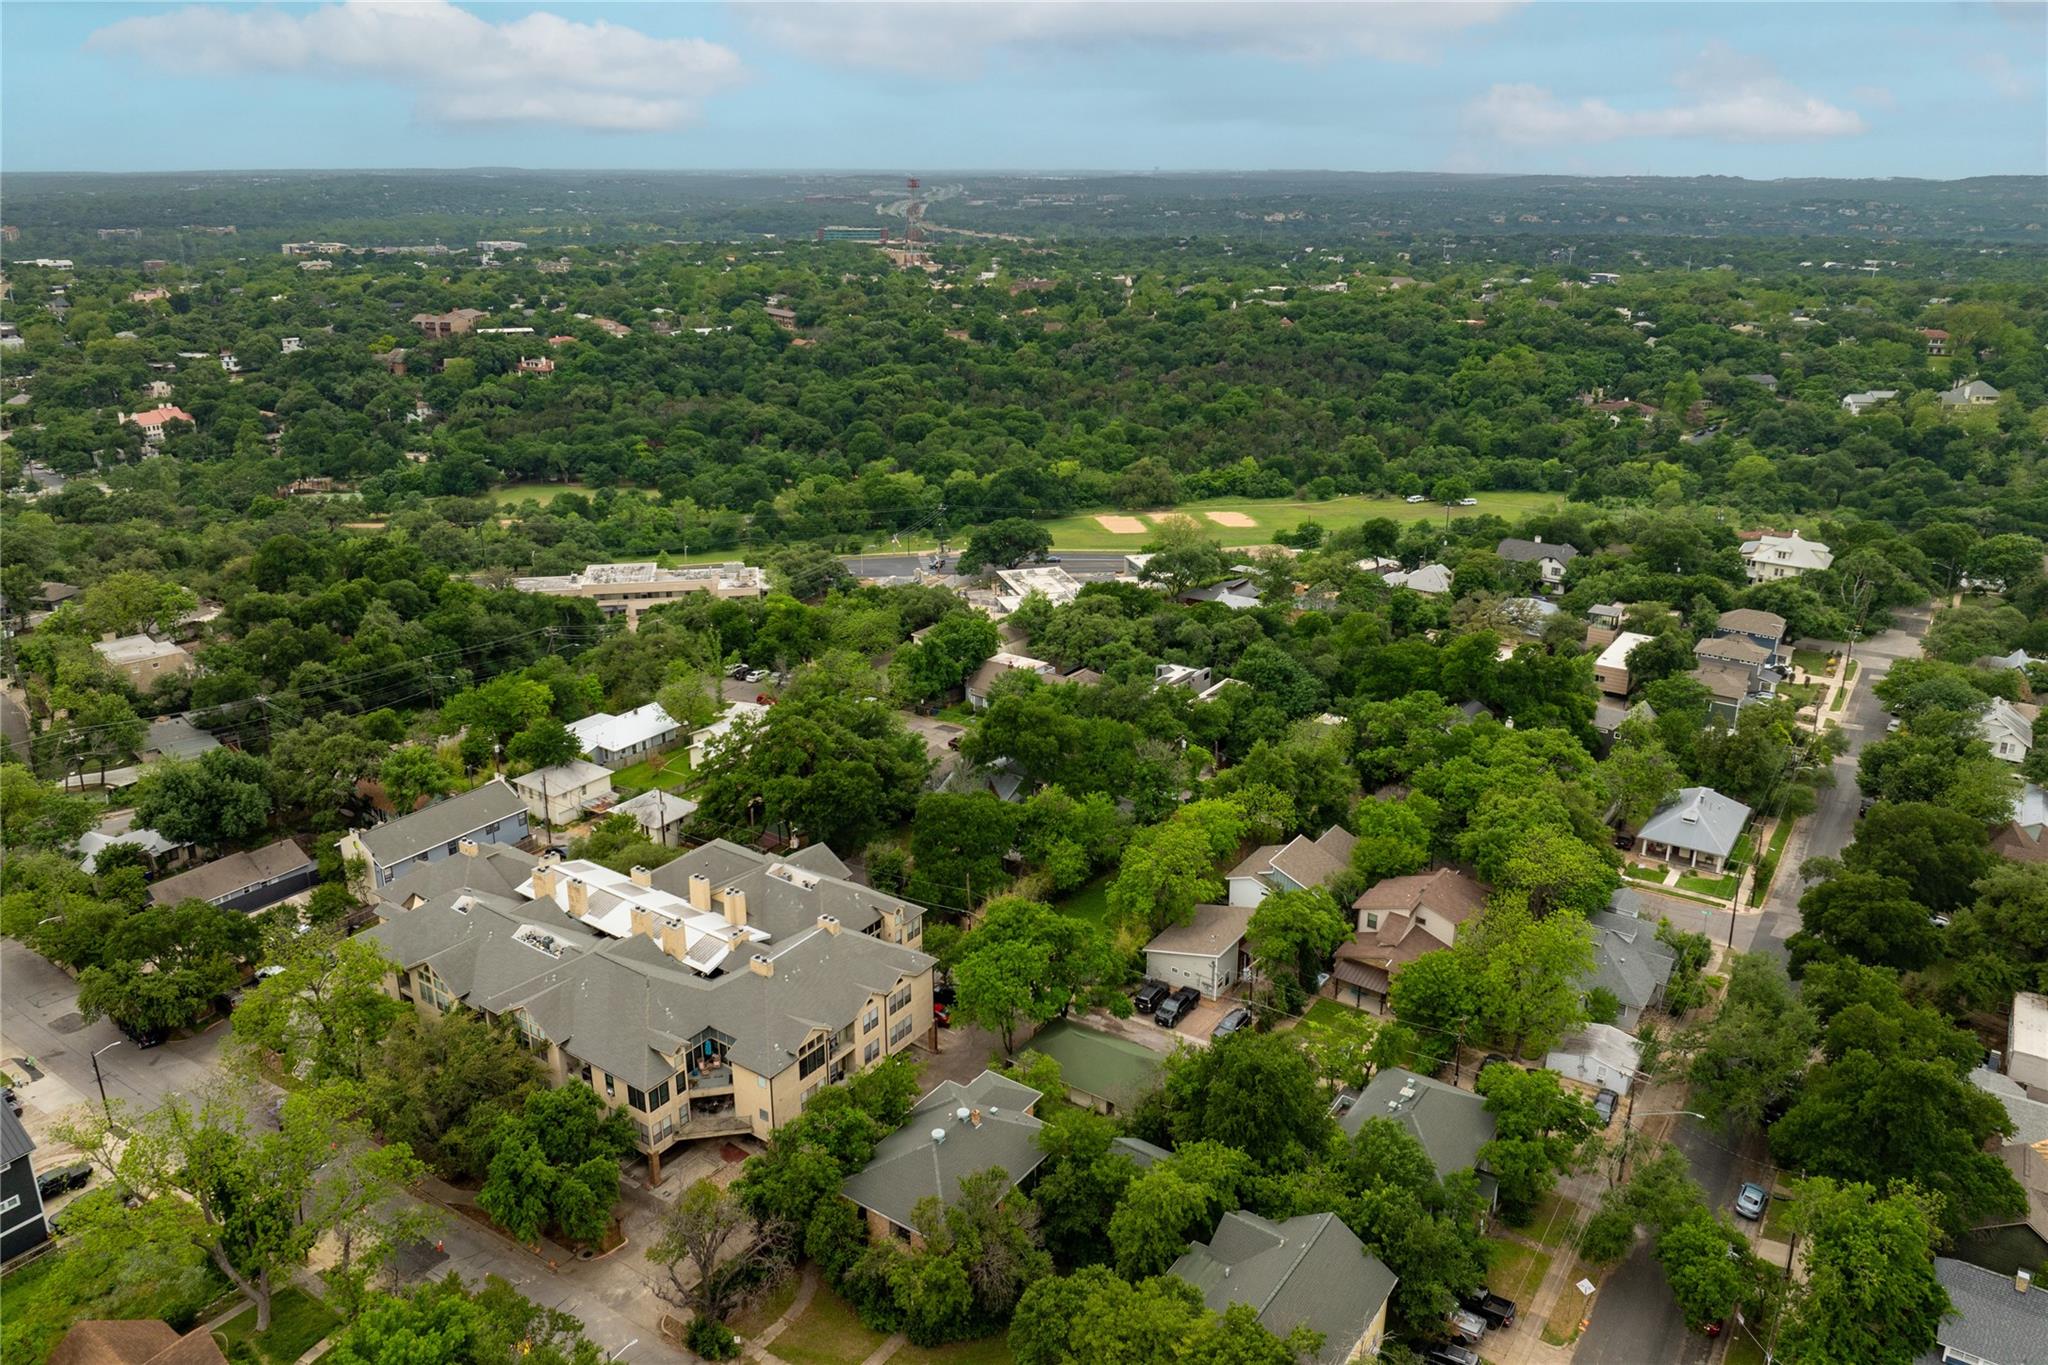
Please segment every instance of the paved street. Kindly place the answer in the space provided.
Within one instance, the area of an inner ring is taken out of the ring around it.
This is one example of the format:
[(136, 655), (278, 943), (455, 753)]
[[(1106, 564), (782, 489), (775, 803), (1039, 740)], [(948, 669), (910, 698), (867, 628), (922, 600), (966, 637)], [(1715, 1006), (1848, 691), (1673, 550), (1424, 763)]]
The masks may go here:
[[(857, 577), (911, 576), (930, 564), (932, 551), (918, 553), (870, 554), (841, 557), (841, 562)], [(1124, 570), (1124, 552), (1066, 551), (1055, 549), (1054, 554), (1069, 574), (1082, 579), (1114, 576)], [(957, 561), (957, 551), (948, 556), (949, 567)]]
[[(1894, 613), (1898, 625), (1860, 644), (1854, 652), (1859, 672), (1845, 708), (1834, 716), (1847, 738), (1847, 750), (1834, 766), (1835, 786), (1819, 791), (1817, 809), (1788, 839), (1777, 878), (1760, 915), (1733, 915), (1736, 951), (1763, 950), (1785, 959), (1785, 939), (1799, 927), (1797, 904), (1804, 887), (1796, 874), (1801, 861), (1814, 856), (1839, 856), (1853, 837), (1861, 795), (1855, 779), (1857, 757), (1866, 743), (1884, 736), (1886, 719), (1873, 688), (1896, 659), (1917, 657), (1932, 614), (1926, 607)], [(1639, 1245), (1607, 1279), (1598, 1296), (1590, 1327), (1579, 1343), (1576, 1359), (1584, 1365), (1642, 1365), (1647, 1362), (1693, 1365), (1708, 1358), (1712, 1341), (1688, 1331), (1646, 1242)], [(1764, 1177), (1762, 1140), (1746, 1145), (1695, 1119), (1682, 1118), (1673, 1136), (1714, 1209), (1730, 1208), (1739, 1184)], [(1670, 913), (1680, 927), (1709, 933), (1718, 945), (1728, 942), (1730, 913), (1699, 908)]]

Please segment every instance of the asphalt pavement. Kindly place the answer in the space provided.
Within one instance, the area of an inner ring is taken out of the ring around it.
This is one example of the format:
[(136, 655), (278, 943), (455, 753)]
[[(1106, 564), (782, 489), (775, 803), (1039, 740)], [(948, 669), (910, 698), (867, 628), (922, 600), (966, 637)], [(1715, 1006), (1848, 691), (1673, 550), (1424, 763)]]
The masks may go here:
[[(855, 577), (866, 578), (912, 576), (930, 566), (934, 553), (927, 551), (920, 553), (883, 553), (845, 556), (840, 560)], [(1064, 551), (1055, 549), (1054, 556), (1070, 575), (1084, 579), (1110, 577), (1123, 572), (1125, 555), (1120, 552)], [(948, 556), (948, 567), (957, 563), (957, 552)]]
[[(1796, 870), (1807, 857), (1838, 857), (1853, 838), (1862, 795), (1856, 781), (1856, 761), (1866, 743), (1884, 737), (1887, 720), (1873, 689), (1896, 659), (1919, 657), (1932, 610), (1923, 607), (1895, 613), (1896, 626), (1859, 644), (1853, 652), (1859, 672), (1848, 702), (1836, 716), (1848, 746), (1834, 766), (1835, 785), (1819, 790), (1816, 810), (1794, 831), (1782, 856), (1781, 870), (1759, 916), (1732, 916), (1736, 949), (1767, 951), (1785, 961), (1785, 941), (1799, 926), (1798, 901), (1804, 889)], [(1709, 1359), (1714, 1341), (1688, 1330), (1646, 1240), (1642, 1241), (1606, 1279), (1596, 1297), (1589, 1328), (1578, 1343), (1574, 1358), (1578, 1365), (1696, 1365)], [(1762, 1138), (1738, 1140), (1699, 1120), (1683, 1117), (1672, 1135), (1713, 1210), (1730, 1209), (1740, 1183), (1754, 1178), (1768, 1185), (1766, 1152)], [(1702, 911), (1703, 931), (1728, 933), (1731, 915)]]

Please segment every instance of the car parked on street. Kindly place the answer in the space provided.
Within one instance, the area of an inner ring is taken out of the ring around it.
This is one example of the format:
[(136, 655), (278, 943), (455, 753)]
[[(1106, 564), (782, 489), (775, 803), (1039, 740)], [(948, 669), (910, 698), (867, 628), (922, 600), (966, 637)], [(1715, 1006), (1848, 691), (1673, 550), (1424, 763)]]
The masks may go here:
[(1240, 1006), (1231, 1010), (1223, 1017), (1212, 1031), (1211, 1037), (1212, 1041), (1219, 1041), (1251, 1025), (1253, 1018), (1252, 1012), (1246, 1007)]
[(1192, 987), (1182, 987), (1166, 999), (1158, 1008), (1154, 1015), (1154, 1023), (1169, 1029), (1177, 1027), (1195, 1007), (1200, 999), (1200, 992)]
[(1739, 1190), (1733, 1207), (1737, 1215), (1746, 1219), (1755, 1220), (1761, 1219), (1769, 1201), (1768, 1191), (1757, 1182), (1744, 1182)]
[(1455, 1343), (1444, 1343), (1432, 1347), (1422, 1356), (1427, 1365), (1481, 1365), (1481, 1358), (1471, 1347)]

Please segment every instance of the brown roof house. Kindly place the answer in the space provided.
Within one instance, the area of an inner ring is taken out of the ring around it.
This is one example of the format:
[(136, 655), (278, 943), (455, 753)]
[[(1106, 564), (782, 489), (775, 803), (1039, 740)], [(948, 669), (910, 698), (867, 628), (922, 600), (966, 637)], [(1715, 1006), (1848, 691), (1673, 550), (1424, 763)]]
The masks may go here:
[(1392, 979), (1404, 967), (1426, 953), (1452, 945), (1459, 926), (1481, 913), (1489, 888), (1456, 869), (1441, 869), (1428, 873), (1384, 879), (1355, 900), (1358, 929), (1352, 940), (1339, 947), (1328, 990), (1333, 997), (1378, 1012), (1384, 1010)]
[(2048, 863), (2048, 791), (2031, 782), (2022, 785), (2012, 821), (1994, 832), (1991, 848), (2001, 856), (2019, 862)]
[(202, 1327), (182, 1336), (162, 1320), (96, 1320), (77, 1322), (48, 1357), (48, 1365), (225, 1365), (225, 1358), (208, 1331)]

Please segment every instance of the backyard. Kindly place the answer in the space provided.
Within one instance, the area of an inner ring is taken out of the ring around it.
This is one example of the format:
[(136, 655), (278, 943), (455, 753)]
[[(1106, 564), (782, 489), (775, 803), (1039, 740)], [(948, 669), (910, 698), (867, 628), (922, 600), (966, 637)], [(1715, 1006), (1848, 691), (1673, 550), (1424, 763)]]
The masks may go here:
[(629, 797), (656, 788), (672, 790), (687, 779), (690, 769), (687, 749), (680, 748), (652, 756), (615, 772), (611, 783), (622, 797)]

